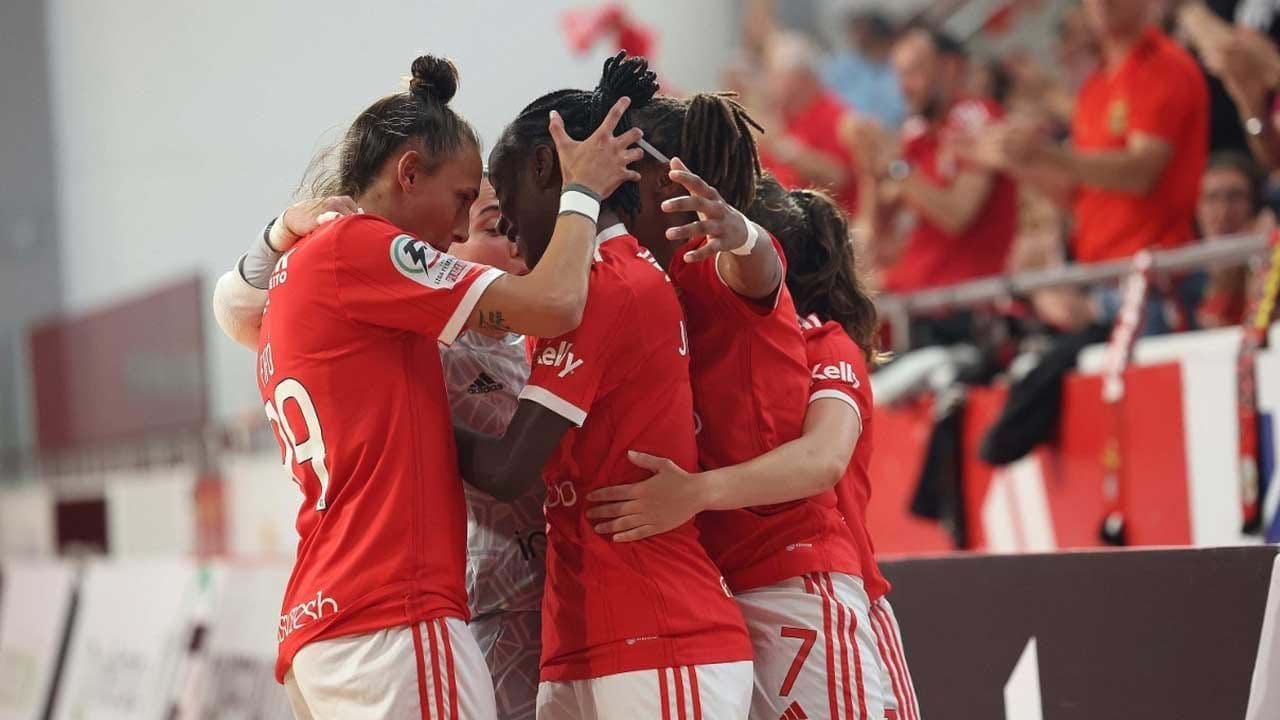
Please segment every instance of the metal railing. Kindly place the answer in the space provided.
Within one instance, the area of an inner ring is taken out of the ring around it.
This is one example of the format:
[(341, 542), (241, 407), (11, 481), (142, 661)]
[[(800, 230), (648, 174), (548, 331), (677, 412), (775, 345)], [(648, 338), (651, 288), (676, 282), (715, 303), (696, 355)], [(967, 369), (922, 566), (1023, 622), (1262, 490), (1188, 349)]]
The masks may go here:
[[(877, 299), (881, 314), (893, 332), (895, 351), (904, 351), (909, 340), (910, 317), (978, 308), (1047, 289), (1069, 287), (1092, 287), (1116, 281), (1131, 272), (1134, 263), (1130, 259), (1089, 264), (1080, 264), (985, 278), (960, 284), (898, 295), (886, 293)], [(1244, 264), (1266, 251), (1269, 237), (1257, 232), (1208, 239), (1183, 248), (1151, 252), (1154, 273), (1177, 273), (1210, 268)]]

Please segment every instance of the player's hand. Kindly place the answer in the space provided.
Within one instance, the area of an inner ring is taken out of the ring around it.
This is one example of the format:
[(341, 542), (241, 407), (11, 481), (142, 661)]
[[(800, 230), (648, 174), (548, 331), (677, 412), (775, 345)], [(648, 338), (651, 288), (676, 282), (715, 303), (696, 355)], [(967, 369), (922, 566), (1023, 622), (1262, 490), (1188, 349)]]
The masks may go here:
[(671, 163), (670, 178), (685, 188), (691, 195), (668, 200), (662, 203), (662, 211), (670, 213), (682, 213), (695, 212), (699, 219), (693, 223), (666, 230), (667, 240), (683, 241), (705, 236), (706, 242), (694, 250), (685, 254), (684, 259), (688, 262), (697, 262), (713, 257), (719, 252), (733, 250), (743, 246), (748, 240), (747, 218), (723, 200), (717, 190), (691, 171), (679, 158), (672, 158)]
[(333, 196), (324, 198), (303, 200), (287, 208), (270, 232), (270, 243), (273, 249), (281, 253), (286, 251), (301, 238), (312, 232), (321, 225), (342, 216), (362, 212), (353, 199), (347, 196)]
[(629, 97), (622, 97), (611, 109), (600, 126), (591, 136), (580, 142), (573, 140), (566, 132), (563, 120), (558, 112), (552, 111), (549, 128), (559, 159), (563, 184), (575, 183), (582, 185), (604, 198), (610, 195), (625, 182), (638, 181), (641, 175), (627, 166), (643, 158), (643, 150), (633, 146), (644, 136), (640, 128), (633, 128), (615, 137), (614, 131), (631, 102)]
[(652, 477), (637, 483), (609, 486), (595, 491), (587, 496), (588, 501), (596, 504), (585, 512), (588, 518), (597, 522), (594, 527), (597, 533), (613, 536), (614, 542), (629, 542), (643, 539), (672, 530), (686, 523), (705, 508), (701, 485), (696, 475), (687, 472), (670, 460), (632, 451), (627, 454), (632, 464), (655, 473)]

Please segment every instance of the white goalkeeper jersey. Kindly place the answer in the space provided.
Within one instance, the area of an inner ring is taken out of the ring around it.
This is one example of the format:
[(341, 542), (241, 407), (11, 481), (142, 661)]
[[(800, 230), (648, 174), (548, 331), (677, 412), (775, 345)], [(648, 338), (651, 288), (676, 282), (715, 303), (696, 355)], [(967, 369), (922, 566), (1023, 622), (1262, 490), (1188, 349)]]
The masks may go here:
[[(468, 551), (466, 583), (471, 614), (477, 616), (499, 611), (540, 611), (543, 585), (546, 538), (543, 510), (544, 489), (540, 486), (513, 503), (501, 503), (465, 484), (468, 513)], [(517, 408), (519, 394), (528, 379), (530, 368), (523, 336), (512, 335), (499, 339), (465, 331), (450, 347), (440, 349), (452, 414), (456, 423), (475, 432), (493, 435), (502, 434)]]

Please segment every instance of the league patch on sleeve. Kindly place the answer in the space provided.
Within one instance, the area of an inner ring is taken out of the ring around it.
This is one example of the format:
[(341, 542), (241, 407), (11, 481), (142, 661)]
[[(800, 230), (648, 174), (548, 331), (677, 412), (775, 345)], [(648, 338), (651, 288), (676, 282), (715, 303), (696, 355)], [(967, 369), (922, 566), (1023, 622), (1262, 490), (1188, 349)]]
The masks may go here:
[(465, 261), (437, 250), (429, 245), (408, 235), (395, 236), (391, 243), (390, 255), (393, 265), (400, 274), (413, 281), (428, 288), (443, 289), (452, 289), (466, 274), (471, 265)]

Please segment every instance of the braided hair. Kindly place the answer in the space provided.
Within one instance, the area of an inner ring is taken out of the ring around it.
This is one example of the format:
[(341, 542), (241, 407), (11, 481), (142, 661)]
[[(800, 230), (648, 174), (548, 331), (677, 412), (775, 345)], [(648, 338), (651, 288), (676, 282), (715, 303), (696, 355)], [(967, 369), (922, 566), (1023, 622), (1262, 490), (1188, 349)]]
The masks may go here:
[(734, 93), (698, 93), (686, 99), (659, 97), (642, 107), (632, 109), (633, 122), (643, 129), (649, 142), (670, 157), (680, 157), (692, 171), (718, 190), (727, 203), (740, 209), (751, 205), (762, 171), (754, 133), (764, 131), (736, 100)]
[[(490, 166), (496, 165), (501, 156), (525, 157), (535, 146), (552, 144), (547, 115), (553, 110), (561, 114), (567, 134), (575, 140), (584, 140), (598, 128), (611, 108), (623, 97), (630, 97), (631, 105), (613, 132), (619, 135), (632, 127), (632, 116), (637, 108), (643, 107), (653, 99), (659, 88), (655, 72), (649, 70), (647, 60), (642, 57), (629, 57), (624, 50), (604, 62), (600, 82), (593, 91), (566, 89), (553, 92), (538, 98), (523, 109), (514, 121), (507, 126), (494, 148)], [(604, 205), (629, 215), (639, 212), (639, 192), (634, 182), (624, 184), (605, 201)]]

